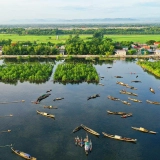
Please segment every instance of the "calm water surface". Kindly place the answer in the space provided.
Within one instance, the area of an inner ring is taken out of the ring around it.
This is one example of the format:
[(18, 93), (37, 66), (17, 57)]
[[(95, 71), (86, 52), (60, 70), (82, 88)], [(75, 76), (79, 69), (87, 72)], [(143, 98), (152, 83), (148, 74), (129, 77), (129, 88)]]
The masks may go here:
[[(53, 83), (52, 81), (53, 74), (50, 79), (50, 80), (42, 84), (35, 84), (26, 82), (15, 85), (0, 83), (1, 97), (0, 102), (9, 102), (17, 100), (25, 100), (25, 103), (18, 103), (0, 104), (0, 116), (12, 114), (15, 116), (0, 119), (0, 131), (13, 130), (9, 133), (0, 133), (0, 146), (13, 143), (15, 148), (28, 153), (40, 160), (95, 160), (150, 160), (159, 160), (160, 158), (160, 106), (146, 103), (146, 99), (154, 101), (160, 101), (160, 80), (148, 73), (143, 71), (143, 69), (134, 62), (120, 61), (120, 60), (110, 64), (95, 65), (96, 68), (100, 76), (104, 76), (104, 80), (99, 81), (105, 85), (103, 86), (85, 83), (77, 84), (65, 84)], [(84, 129), (72, 134), (72, 130), (81, 124), (83, 124), (91, 128), (100, 133), (100, 137), (98, 138), (88, 133), (89, 137), (92, 141), (93, 145), (93, 151), (87, 156), (85, 155), (84, 148), (76, 147), (74, 143), (74, 137), (78, 136), (83, 138), (87, 135)], [(22, 158), (11, 152), (10, 148), (0, 148), (0, 160), (21, 160)], [(111, 139), (103, 136), (102, 132), (138, 139), (136, 144)], [(135, 98), (143, 101), (143, 103), (137, 103), (130, 101), (132, 106), (128, 106), (118, 101), (112, 101), (107, 98), (108, 95), (114, 96), (124, 100), (128, 100), (128, 97)], [(133, 117), (123, 119), (115, 115), (108, 115), (106, 110), (115, 111), (133, 112)], [(49, 89), (52, 89), (51, 94), (49, 97), (41, 101), (41, 103), (36, 105), (30, 102), (35, 100)], [(131, 129), (131, 126), (138, 127), (143, 127), (155, 131), (159, 133), (155, 135), (139, 132)], [(55, 115), (57, 119), (53, 120), (36, 114), (36, 110), (44, 111)], [(115, 83), (117, 81), (122, 81), (139, 89), (137, 90), (131, 90)], [(138, 97), (130, 96), (118, 93), (122, 88), (138, 94)], [(50, 105), (57, 106), (58, 110), (50, 109), (44, 109), (43, 105)], [(94, 94), (100, 94), (100, 97), (87, 101), (87, 97)], [(64, 97), (64, 99), (60, 101), (54, 101), (52, 100), (57, 97)], [(149, 91), (149, 86), (155, 89), (156, 94), (154, 94)], [(139, 80), (143, 83), (131, 83), (132, 80)], [(114, 78), (118, 75), (123, 76), (124, 77), (121, 79)], [(55, 64), (53, 71), (54, 72), (56, 66)], [(109, 66), (113, 68), (106, 68)]]

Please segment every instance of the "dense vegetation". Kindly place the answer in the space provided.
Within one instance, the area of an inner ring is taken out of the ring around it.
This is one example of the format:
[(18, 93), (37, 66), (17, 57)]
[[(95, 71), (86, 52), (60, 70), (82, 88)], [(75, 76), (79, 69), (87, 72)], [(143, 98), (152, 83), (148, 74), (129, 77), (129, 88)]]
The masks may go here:
[(67, 82), (81, 82), (85, 81), (90, 82), (99, 82), (99, 77), (96, 70), (91, 63), (86, 64), (82, 63), (63, 63), (58, 65), (54, 74), (54, 81)]
[[(70, 25), (70, 29), (62, 28), (61, 29), (55, 28), (50, 29), (50, 28), (14, 28), (0, 28), (0, 33), (3, 34), (3, 33), (7, 34), (11, 34), (28, 35), (57, 35), (74, 34), (94, 34), (95, 30), (97, 30), (97, 28), (91, 28), (85, 27), (79, 28), (75, 28), (71, 26)], [(120, 27), (122, 28), (114, 27), (109, 28), (103, 27), (98, 27), (99, 31), (100, 30), (105, 34), (109, 35), (109, 34), (113, 35), (114, 34), (118, 35), (123, 34), (135, 34), (133, 35), (137, 34), (141, 35), (152, 34), (160, 34), (160, 27), (158, 26), (152, 26), (148, 27), (149, 26), (145, 27)]]
[(53, 64), (49, 63), (31, 63), (27, 62), (29, 63), (20, 63), (16, 64), (14, 63), (4, 64), (0, 66), (0, 80), (4, 82), (17, 82), (19, 79), (21, 82), (26, 81), (35, 82), (39, 83), (47, 81), (50, 76), (51, 76), (53, 67)]
[(138, 64), (144, 69), (150, 72), (159, 77), (160, 77), (160, 61), (151, 62), (149, 61), (138, 61), (138, 63), (136, 64)]

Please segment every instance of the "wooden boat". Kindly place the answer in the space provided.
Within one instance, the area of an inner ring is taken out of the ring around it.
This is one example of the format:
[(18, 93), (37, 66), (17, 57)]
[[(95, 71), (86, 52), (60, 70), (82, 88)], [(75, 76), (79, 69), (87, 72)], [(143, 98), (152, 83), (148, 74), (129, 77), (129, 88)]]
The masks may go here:
[(75, 128), (72, 132), (74, 133), (78, 131), (83, 127), (79, 126)]
[(52, 94), (47, 93), (49, 94), (43, 94), (42, 96), (38, 97), (38, 99), (36, 101), (37, 103), (46, 98), (50, 96)]
[(41, 112), (37, 110), (37, 113), (50, 118), (55, 118), (55, 115), (49, 114), (45, 112)]
[(136, 142), (138, 140), (136, 139), (128, 138), (117, 135), (114, 135), (108, 134), (104, 132), (101, 133), (104, 135), (104, 136), (118, 140), (129, 142)]
[(131, 105), (132, 104), (126, 101), (122, 101), (121, 99), (121, 102), (127, 105)]
[(125, 118), (133, 116), (132, 115), (132, 113), (127, 113), (129, 114), (125, 114), (121, 116), (121, 118)]
[(117, 78), (124, 78), (121, 76), (114, 76)]
[(98, 94), (94, 94), (94, 95), (87, 98), (87, 100), (92, 99), (99, 97), (101, 96)]
[(100, 83), (97, 84), (103, 86), (105, 85), (101, 83)]
[(132, 86), (126, 85), (126, 87), (134, 90), (136, 90), (138, 89)]
[(147, 133), (155, 134), (158, 133), (154, 131), (150, 131), (146, 129), (141, 127), (140, 128), (134, 127), (130, 127), (135, 130), (136, 130)]
[(124, 86), (129, 85), (122, 82), (117, 81), (116, 83), (121, 85)]
[(59, 98), (55, 98), (53, 101), (65, 99), (62, 97), (58, 97)]
[(133, 99), (129, 97), (128, 98), (128, 99), (134, 102), (138, 102), (141, 103), (143, 102), (137, 99)]
[(113, 97), (109, 95), (108, 97), (107, 95), (107, 98), (112, 100), (117, 101), (121, 99), (114, 97)]
[(135, 80), (130, 82), (141, 83), (141, 81)]
[(30, 155), (24, 152), (18, 150), (14, 150), (12, 146), (11, 149), (15, 154), (16, 154), (24, 158), (24, 159), (31, 160), (37, 160), (37, 158), (33, 157)]
[(138, 96), (139, 95), (131, 92), (127, 92), (126, 90), (121, 90), (120, 93), (122, 94), (126, 94), (134, 96)]
[(58, 109), (58, 107), (54, 106), (44, 106), (44, 108), (53, 109)]
[(96, 136), (99, 136), (100, 134), (93, 130), (89, 128), (82, 124), (81, 123), (81, 127), (88, 132)]
[(155, 94), (155, 92), (153, 88), (150, 88), (150, 91)]
[(124, 115), (128, 113), (122, 112), (117, 112), (107, 111), (108, 114), (120, 115)]
[(153, 101), (147, 100), (146, 101), (146, 102), (151, 104), (160, 105), (160, 102)]

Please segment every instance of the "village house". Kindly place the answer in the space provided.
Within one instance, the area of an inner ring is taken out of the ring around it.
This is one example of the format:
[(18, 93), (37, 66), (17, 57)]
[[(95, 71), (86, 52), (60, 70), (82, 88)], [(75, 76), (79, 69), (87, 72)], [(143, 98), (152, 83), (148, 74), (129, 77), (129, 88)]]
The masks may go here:
[(60, 46), (59, 49), (59, 53), (63, 55), (65, 54), (65, 46)]
[(117, 50), (115, 55), (118, 56), (126, 56), (126, 50)]
[(160, 56), (160, 50), (158, 49), (156, 49), (154, 54)]

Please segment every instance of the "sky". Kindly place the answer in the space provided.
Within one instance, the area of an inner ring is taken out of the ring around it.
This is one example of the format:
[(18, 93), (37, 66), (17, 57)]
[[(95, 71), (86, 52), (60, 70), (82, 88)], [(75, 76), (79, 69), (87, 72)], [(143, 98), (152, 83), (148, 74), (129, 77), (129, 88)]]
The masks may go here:
[(68, 19), (66, 20), (75, 19), (82, 19), (99, 18), (97, 19), (104, 18), (141, 18), (160, 17), (160, 0), (0, 0), (0, 22), (6, 22), (11, 20), (34, 19)]

